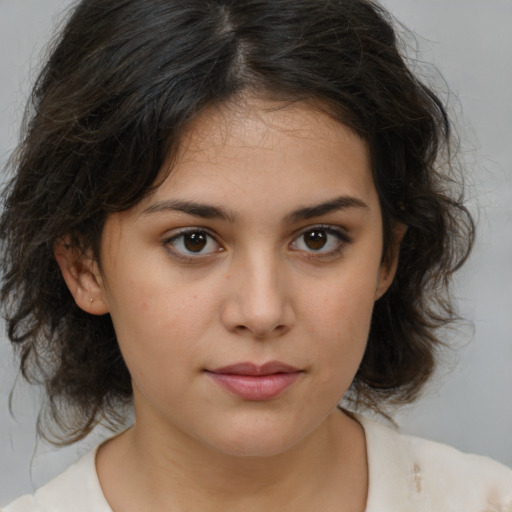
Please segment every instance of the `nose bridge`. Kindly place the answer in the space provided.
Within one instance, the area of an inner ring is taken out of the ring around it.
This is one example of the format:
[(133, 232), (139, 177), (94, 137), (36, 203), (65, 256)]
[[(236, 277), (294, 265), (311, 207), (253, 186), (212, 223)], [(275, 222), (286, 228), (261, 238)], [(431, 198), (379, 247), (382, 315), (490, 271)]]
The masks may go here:
[(229, 328), (244, 332), (248, 332), (257, 337), (265, 337), (285, 332), (291, 326), (294, 317), (286, 284), (286, 271), (284, 263), (278, 254), (269, 247), (259, 247), (246, 254), (241, 254), (233, 259), (230, 271), (231, 285), (225, 312), (225, 319)]

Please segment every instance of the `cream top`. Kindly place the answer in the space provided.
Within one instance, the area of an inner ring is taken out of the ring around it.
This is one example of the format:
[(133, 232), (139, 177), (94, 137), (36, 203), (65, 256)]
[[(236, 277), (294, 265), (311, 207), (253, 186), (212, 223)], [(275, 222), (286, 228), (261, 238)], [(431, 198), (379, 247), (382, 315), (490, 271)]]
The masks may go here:
[[(449, 446), (401, 434), (392, 429), (360, 416), (355, 416), (365, 429), (369, 471), (369, 488), (366, 512), (512, 512), (512, 470), (486, 457), (465, 454)], [(102, 492), (95, 466), (96, 450), (93, 450), (61, 474), (31, 495), (22, 496), (3, 509), (3, 512), (112, 512)]]

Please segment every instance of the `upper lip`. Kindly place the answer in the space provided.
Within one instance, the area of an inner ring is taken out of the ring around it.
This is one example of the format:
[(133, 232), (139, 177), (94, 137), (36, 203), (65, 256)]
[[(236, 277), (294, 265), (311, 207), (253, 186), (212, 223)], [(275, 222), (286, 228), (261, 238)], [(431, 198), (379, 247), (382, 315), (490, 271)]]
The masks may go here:
[(262, 376), (280, 373), (293, 373), (301, 371), (297, 368), (279, 361), (271, 361), (262, 365), (258, 365), (250, 362), (244, 362), (209, 370), (211, 373), (253, 376)]

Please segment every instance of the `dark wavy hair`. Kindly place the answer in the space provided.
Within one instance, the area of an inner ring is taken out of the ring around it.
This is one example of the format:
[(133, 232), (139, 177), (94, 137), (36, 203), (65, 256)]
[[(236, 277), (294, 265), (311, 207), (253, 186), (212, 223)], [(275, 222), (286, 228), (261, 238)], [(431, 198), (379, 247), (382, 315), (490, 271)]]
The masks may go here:
[(101, 233), (107, 215), (133, 207), (152, 190), (165, 157), (176, 151), (183, 128), (207, 106), (232, 100), (246, 92), (287, 102), (311, 101), (366, 140), (371, 150), (373, 176), (382, 208), (384, 235), (384, 260), (390, 256), (395, 222), (407, 225), (394, 284), (375, 305), (367, 349), (348, 396), (355, 402), (382, 411), (386, 405), (412, 402), (434, 369), (435, 351), (442, 343), (438, 329), (456, 318), (449, 294), (450, 276), (466, 259), (473, 241), (474, 224), (462, 201), (462, 186), (454, 170), (449, 123), (443, 104), (408, 68), (400, 52), (391, 17), (376, 3), (366, 0), (85, 0), (75, 5), (35, 85), (26, 114), (22, 140), (9, 165), (15, 174), (3, 193), (4, 209), (0, 219), (0, 236), (3, 247), (1, 296), (10, 339), (19, 351), (21, 372), (29, 380), (43, 383), (48, 394), (46, 436), (67, 444), (82, 438), (100, 421), (115, 425), (132, 396), (130, 376), (121, 355), (110, 315), (95, 316), (85, 313), (75, 303), (64, 282), (54, 256), (54, 243), (65, 236), (81, 250), (90, 249), (98, 258)]

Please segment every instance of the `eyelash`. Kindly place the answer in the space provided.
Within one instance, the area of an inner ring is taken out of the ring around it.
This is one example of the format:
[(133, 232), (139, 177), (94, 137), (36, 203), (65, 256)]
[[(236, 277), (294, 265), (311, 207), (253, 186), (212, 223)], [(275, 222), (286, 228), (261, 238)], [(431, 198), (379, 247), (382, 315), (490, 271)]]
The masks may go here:
[[(293, 239), (289, 246), (293, 252), (297, 252), (301, 251), (305, 253), (307, 258), (316, 259), (329, 259), (340, 254), (347, 244), (351, 243), (351, 239), (344, 230), (327, 225), (314, 225), (302, 229)], [(208, 258), (225, 250), (217, 240), (215, 236), (206, 228), (185, 228), (165, 239), (162, 243), (173, 256), (185, 263), (199, 263), (203, 262)], [(308, 250), (298, 249), (297, 245), (305, 235), (310, 234), (316, 231), (327, 234), (326, 245), (329, 241), (328, 236), (334, 236), (337, 240), (336, 247), (330, 251), (322, 252), (323, 246), (317, 250), (312, 249)], [(213, 240), (217, 246), (216, 250), (207, 253), (191, 252), (188, 253), (175, 247), (176, 242), (181, 239), (181, 244), (185, 244), (184, 237), (187, 235), (199, 235), (206, 238), (206, 246)]]

